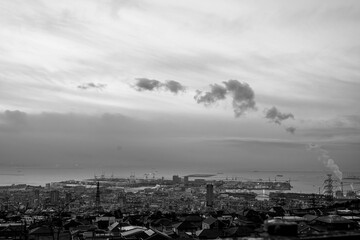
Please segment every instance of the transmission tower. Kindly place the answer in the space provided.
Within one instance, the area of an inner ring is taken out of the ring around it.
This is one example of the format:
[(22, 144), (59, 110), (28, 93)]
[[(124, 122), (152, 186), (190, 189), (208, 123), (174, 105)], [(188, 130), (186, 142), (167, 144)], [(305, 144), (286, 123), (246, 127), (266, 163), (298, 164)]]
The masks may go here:
[(334, 180), (332, 178), (332, 174), (327, 174), (328, 178), (324, 181), (324, 194), (325, 194), (328, 201), (332, 201), (333, 199), (333, 184)]

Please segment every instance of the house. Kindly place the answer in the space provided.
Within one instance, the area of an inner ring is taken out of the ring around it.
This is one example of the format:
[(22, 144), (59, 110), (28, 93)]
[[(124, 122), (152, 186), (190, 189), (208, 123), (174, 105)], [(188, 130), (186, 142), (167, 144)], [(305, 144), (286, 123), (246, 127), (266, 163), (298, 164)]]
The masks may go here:
[(243, 212), (243, 216), (248, 220), (254, 223), (261, 224), (263, 223), (263, 218), (259, 212), (252, 209), (247, 209), (249, 210), (244, 210)]
[(327, 216), (321, 216), (315, 219), (313, 225), (316, 226), (323, 228), (324, 228), (329, 231), (336, 230), (343, 230), (347, 231), (349, 230), (353, 230), (357, 227), (357, 223), (351, 220), (345, 218), (341, 216), (335, 215), (329, 215)]
[(172, 221), (170, 219), (166, 218), (159, 218), (161, 219), (157, 219), (151, 222), (150, 225), (151, 227), (163, 232), (166, 231), (168, 231), (172, 229)]
[(85, 232), (82, 233), (82, 238), (85, 239), (90, 239), (95, 240), (93, 239), (100, 240), (105, 240), (112, 236), (107, 231), (100, 229), (96, 229), (94, 230), (93, 230)]
[(202, 224), (203, 218), (198, 215), (194, 215), (196, 214), (192, 215), (189, 215), (183, 218), (183, 221), (192, 223), (193, 224), (199, 228), (200, 230), (202, 226)]
[(106, 229), (112, 224), (115, 222), (115, 217), (113, 216), (109, 216), (106, 215), (97, 217), (96, 216), (95, 223), (97, 223), (99, 229)]
[(121, 228), (121, 226), (119, 222), (115, 222), (109, 226), (108, 229), (112, 236), (120, 236)]
[(0, 224), (0, 238), (4, 237), (5, 238), (15, 238), (20, 236), (24, 236), (26, 232), (25, 229), (25, 225), (21, 223), (12, 223), (8, 224)]
[(322, 229), (315, 226), (308, 225), (303, 223), (302, 223), (298, 225), (298, 234), (300, 235), (304, 235), (306, 236), (320, 234), (323, 232), (325, 232), (326, 231)]
[[(158, 232), (155, 232), (154, 230), (142, 227), (136, 227), (132, 229), (121, 233), (121, 236), (126, 239), (149, 239), (150, 237), (154, 235), (158, 235)], [(154, 239), (156, 239), (155, 237)]]
[(226, 227), (226, 224), (219, 220), (211, 216), (202, 221), (202, 229), (222, 229)]
[(286, 211), (285, 210), (283, 207), (279, 206), (274, 206), (276, 207), (272, 207), (268, 212), (269, 215), (273, 217), (274, 217), (278, 216), (277, 217), (281, 216), (279, 217), (285, 216)]
[(172, 239), (171, 237), (164, 233), (154, 230), (151, 231), (155, 232), (150, 236), (147, 238), (145, 239), (148, 240), (165, 240)]
[(29, 231), (29, 239), (40, 240), (52, 240), (54, 236), (54, 230), (47, 226), (41, 226), (34, 228), (30, 230)]
[(307, 223), (310, 223), (315, 221), (319, 216), (308, 214), (304, 215), (303, 217)]
[(193, 235), (198, 230), (200, 230), (200, 228), (192, 223), (187, 221), (184, 221), (173, 225), (173, 230), (176, 234), (187, 233), (191, 233)]
[(271, 220), (266, 220), (264, 223), (264, 230), (268, 232), (267, 233), (271, 235), (290, 236), (296, 236), (298, 233), (298, 227), (297, 223), (293, 222), (290, 222), (279, 219), (269, 219)]
[(221, 231), (217, 229), (203, 229), (201, 230), (200, 230), (196, 232), (196, 236), (200, 239), (216, 239), (221, 236)]
[(78, 227), (79, 225), (83, 225), (82, 223), (76, 220), (72, 219), (67, 221), (64, 224), (64, 229), (66, 230), (70, 230), (70, 229)]
[(240, 226), (232, 227), (225, 229), (223, 235), (225, 236), (223, 237), (232, 238), (241, 237), (250, 236), (254, 231), (254, 229), (248, 226), (247, 226), (243, 225), (245, 226)]

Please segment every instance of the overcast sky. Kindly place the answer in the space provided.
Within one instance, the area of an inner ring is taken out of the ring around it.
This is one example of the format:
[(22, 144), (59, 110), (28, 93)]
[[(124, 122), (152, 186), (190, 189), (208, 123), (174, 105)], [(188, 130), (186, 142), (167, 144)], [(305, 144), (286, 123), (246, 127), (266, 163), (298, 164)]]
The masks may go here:
[(0, 8), (0, 166), (41, 167), (116, 167), (129, 170), (139, 168), (209, 171), (272, 170), (322, 170), (328, 167), (317, 158), (324, 152), (307, 149), (309, 143), (315, 144), (332, 158), (342, 171), (360, 170), (360, 4), (359, 0), (307, 1), (270, 0), (262, 1), (209, 1), (136, 0), (80, 1), (1, 0)]

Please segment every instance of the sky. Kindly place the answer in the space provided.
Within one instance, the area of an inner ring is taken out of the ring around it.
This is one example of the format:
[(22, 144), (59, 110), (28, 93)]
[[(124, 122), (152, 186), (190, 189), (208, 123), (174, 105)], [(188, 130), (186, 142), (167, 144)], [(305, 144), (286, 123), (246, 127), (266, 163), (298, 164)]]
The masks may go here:
[(205, 172), (258, 170), (321, 171), (360, 171), (360, 93), (360, 2), (356, 0), (301, 1), (269, 0), (263, 1), (199, 0), (195, 1), (155, 0), (52, 1), (30, 0), (10, 1), (0, 0), (0, 167), (46, 168), (117, 168), (130, 171), (137, 169), (170, 170)]

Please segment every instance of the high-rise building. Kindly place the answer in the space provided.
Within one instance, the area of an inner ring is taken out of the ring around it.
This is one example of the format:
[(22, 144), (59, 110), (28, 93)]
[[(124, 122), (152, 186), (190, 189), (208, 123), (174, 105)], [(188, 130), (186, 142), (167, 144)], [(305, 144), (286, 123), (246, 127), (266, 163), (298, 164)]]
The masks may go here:
[(209, 207), (213, 207), (214, 198), (213, 185), (211, 184), (207, 184), (206, 187), (206, 206)]
[(184, 184), (188, 184), (189, 180), (189, 177), (188, 176), (184, 176)]
[(173, 175), (173, 183), (180, 183), (181, 182), (181, 178), (177, 175)]
[(97, 182), (96, 195), (95, 203), (97, 211), (101, 210), (100, 209), (100, 187), (99, 182)]
[(126, 204), (126, 197), (125, 193), (119, 193), (118, 196), (118, 205), (120, 208), (124, 208)]
[(39, 189), (35, 189), (34, 192), (34, 199), (35, 199), (39, 200), (40, 198), (40, 190)]
[(34, 192), (34, 194), (32, 202), (34, 204), (31, 206), (36, 208), (40, 203), (40, 191), (39, 189), (35, 189)]
[(72, 194), (69, 192), (68, 191), (65, 195), (65, 204), (69, 204), (72, 200)]
[(59, 202), (60, 196), (60, 192), (57, 190), (52, 190), (50, 193), (50, 203), (53, 205), (57, 205)]

